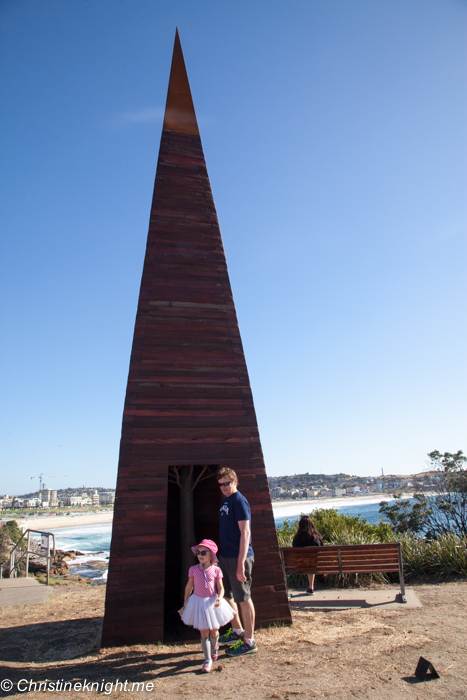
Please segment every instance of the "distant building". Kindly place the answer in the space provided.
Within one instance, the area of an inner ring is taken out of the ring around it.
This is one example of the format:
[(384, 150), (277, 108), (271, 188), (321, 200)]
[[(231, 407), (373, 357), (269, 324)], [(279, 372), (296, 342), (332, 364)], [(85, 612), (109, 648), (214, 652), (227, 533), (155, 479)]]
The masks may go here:
[(41, 502), (38, 498), (28, 498), (23, 501), (23, 506), (26, 508), (35, 508), (40, 506)]
[(13, 499), (6, 494), (2, 497), (0, 497), (0, 508), (3, 509), (10, 508), (12, 503)]
[(68, 506), (77, 506), (79, 507), (92, 505), (92, 499), (87, 496), (87, 494), (84, 496), (68, 496), (63, 499), (64, 504)]
[(113, 504), (115, 501), (115, 492), (113, 491), (107, 491), (105, 492), (101, 492), (99, 495), (100, 500), (100, 504)]
[(390, 489), (395, 489), (399, 488), (400, 485), (398, 480), (397, 479), (393, 479), (395, 480), (389, 481), (387, 487)]
[(317, 497), (320, 491), (319, 489), (315, 489), (311, 488), (312, 489), (306, 489), (306, 497), (309, 498), (313, 498)]
[(93, 507), (94, 506), (99, 506), (100, 504), (100, 498), (97, 489), (95, 489), (92, 495), (92, 499), (91, 497)]
[(54, 507), (58, 506), (57, 490), (48, 489), (44, 489), (38, 492), (38, 497), (43, 507)]
[(334, 489), (333, 494), (334, 497), (339, 497), (347, 495), (346, 493), (346, 489), (339, 488), (335, 488), (337, 489)]

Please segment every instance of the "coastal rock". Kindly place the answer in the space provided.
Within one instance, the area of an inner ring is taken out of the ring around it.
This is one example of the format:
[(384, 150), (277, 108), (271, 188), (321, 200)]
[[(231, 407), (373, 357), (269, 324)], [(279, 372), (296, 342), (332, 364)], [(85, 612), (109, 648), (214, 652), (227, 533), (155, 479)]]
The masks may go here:
[[(69, 572), (69, 568), (67, 564), (64, 560), (52, 560), (50, 566), (50, 576), (63, 576)], [(41, 560), (35, 559), (30, 558), (29, 565), (29, 573), (38, 574), (46, 574), (47, 568), (45, 560)]]
[[(73, 560), (82, 555), (82, 553), (76, 550), (64, 551), (66, 550), (56, 550), (55, 555), (50, 564), (50, 576), (64, 576), (69, 574), (69, 567), (67, 561)], [(29, 567), (29, 572), (36, 574), (45, 574), (47, 569), (46, 560), (42, 557), (33, 554), (30, 556)]]

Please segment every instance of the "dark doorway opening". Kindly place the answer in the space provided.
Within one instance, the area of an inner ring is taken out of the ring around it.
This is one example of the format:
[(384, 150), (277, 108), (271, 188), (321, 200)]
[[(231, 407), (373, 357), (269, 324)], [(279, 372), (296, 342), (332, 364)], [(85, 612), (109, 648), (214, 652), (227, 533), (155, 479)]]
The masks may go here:
[[(219, 465), (177, 465), (168, 467), (168, 483), (166, 537), (164, 614), (164, 643), (185, 643), (199, 640), (199, 633), (181, 622), (178, 612), (183, 603), (183, 593), (188, 577), (188, 567), (196, 563), (196, 557), (190, 554), (190, 548), (206, 537), (218, 543), (219, 519), (219, 509), (221, 501), (220, 490), (214, 477)], [(194, 488), (192, 492), (193, 502), (193, 526), (187, 543), (187, 534), (181, 533), (181, 509), (188, 495), (179, 493), (185, 484), (188, 471)], [(183, 550), (186, 556), (181, 556)], [(181, 564), (185, 559), (185, 565)]]

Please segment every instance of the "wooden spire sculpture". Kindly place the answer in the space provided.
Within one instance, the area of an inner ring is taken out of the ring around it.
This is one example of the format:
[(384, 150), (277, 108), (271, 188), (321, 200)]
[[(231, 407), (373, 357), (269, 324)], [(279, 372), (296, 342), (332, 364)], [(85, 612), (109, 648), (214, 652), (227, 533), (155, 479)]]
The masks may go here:
[(106, 646), (168, 640), (180, 601), (180, 580), (188, 574), (182, 567), (180, 516), (185, 516), (179, 481), (185, 474), (190, 484), (194, 523), (192, 541), (208, 538), (218, 541), (220, 491), (213, 475), (220, 466), (231, 466), (239, 476), (239, 488), (251, 505), (255, 564), (253, 574), (253, 595), (259, 627), (278, 621), (291, 623), (290, 614), (255, 412), (221, 237), (178, 33), (175, 42), (135, 327), (124, 410), (102, 642)]

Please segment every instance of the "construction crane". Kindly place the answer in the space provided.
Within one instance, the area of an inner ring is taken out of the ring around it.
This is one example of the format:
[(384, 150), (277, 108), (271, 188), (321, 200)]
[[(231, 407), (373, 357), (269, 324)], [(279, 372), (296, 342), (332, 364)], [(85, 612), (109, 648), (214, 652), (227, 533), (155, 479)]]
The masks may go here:
[(40, 486), (39, 491), (43, 491), (44, 484), (43, 479), (45, 478), (49, 479), (50, 478), (60, 478), (68, 476), (66, 475), (54, 475), (44, 476), (41, 472), (41, 475), (37, 476), (32, 476), (31, 479), (33, 479), (38, 478), (40, 482)]

